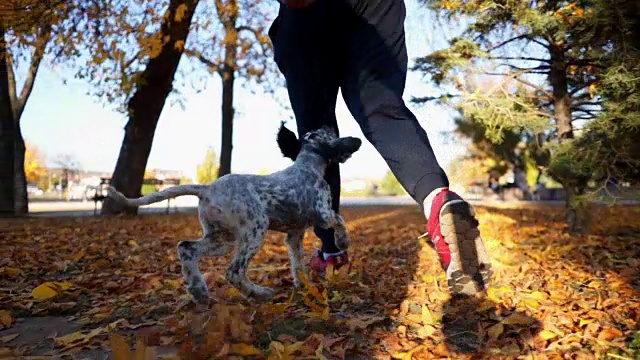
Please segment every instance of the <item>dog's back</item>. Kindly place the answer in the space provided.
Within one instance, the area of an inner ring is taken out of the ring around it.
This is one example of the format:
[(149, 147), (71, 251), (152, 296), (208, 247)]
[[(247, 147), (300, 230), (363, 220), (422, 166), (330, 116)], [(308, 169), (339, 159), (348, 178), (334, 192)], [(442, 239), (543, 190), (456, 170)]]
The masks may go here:
[(286, 232), (291, 230), (310, 226), (316, 217), (314, 204), (317, 200), (318, 190), (327, 186), (320, 174), (302, 168), (298, 165), (294, 164), (285, 169), (268, 175), (238, 174), (230, 174), (215, 181), (206, 192), (206, 199), (200, 200), (207, 203), (212, 202), (231, 216), (246, 216), (249, 220), (253, 215), (264, 214), (268, 216), (270, 230)]

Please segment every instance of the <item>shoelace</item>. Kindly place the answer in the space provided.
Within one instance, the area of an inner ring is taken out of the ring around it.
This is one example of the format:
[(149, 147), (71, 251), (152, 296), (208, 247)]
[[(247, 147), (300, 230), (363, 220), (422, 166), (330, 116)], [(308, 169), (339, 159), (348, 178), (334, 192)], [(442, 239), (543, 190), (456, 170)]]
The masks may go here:
[(425, 232), (425, 233), (421, 235), (416, 239), (421, 239), (428, 236), (429, 234), (429, 232)]

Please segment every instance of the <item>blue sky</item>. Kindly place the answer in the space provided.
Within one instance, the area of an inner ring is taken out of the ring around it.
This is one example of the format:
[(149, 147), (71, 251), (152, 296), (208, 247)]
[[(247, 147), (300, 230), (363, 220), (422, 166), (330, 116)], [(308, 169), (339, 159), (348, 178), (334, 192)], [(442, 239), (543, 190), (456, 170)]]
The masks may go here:
[[(81, 80), (69, 80), (63, 85), (63, 78), (71, 78), (70, 74), (45, 66), (41, 68), (21, 122), (24, 138), (42, 151), (50, 162), (59, 154), (72, 154), (84, 170), (113, 172), (121, 144), (126, 117), (105, 107), (96, 99), (86, 95), (88, 84)], [(221, 131), (220, 126), (221, 91), (219, 80), (210, 81), (207, 89), (199, 93), (186, 90), (184, 108), (167, 102), (158, 125), (147, 167), (182, 171), (189, 176), (194, 176), (196, 166), (204, 157), (207, 147), (212, 146), (219, 153)], [(237, 85), (235, 96), (236, 110), (232, 172), (255, 172), (262, 169), (277, 170), (287, 166), (291, 161), (282, 158), (275, 144), (275, 134), (281, 120), (289, 119), (292, 114), (281, 107), (271, 96), (258, 93), (254, 95)], [(443, 29), (434, 27), (426, 10), (419, 7), (415, 0), (407, 0), (407, 17), (406, 26), (408, 51), (410, 59), (423, 55), (445, 45), (446, 34)], [(419, 108), (409, 104), (427, 132), (442, 166), (447, 167), (452, 160), (465, 150), (459, 145), (447, 140), (441, 133), (453, 129), (451, 113), (440, 107), (430, 105)], [(389, 169), (376, 150), (365, 140), (362, 149), (340, 168), (344, 178), (380, 178)], [(336, 110), (341, 134), (365, 138), (340, 97)], [(419, 74), (409, 72), (405, 94), (407, 100), (412, 96), (423, 96), (434, 92), (432, 87), (423, 80)], [(295, 130), (294, 121), (288, 121), (288, 128)]]

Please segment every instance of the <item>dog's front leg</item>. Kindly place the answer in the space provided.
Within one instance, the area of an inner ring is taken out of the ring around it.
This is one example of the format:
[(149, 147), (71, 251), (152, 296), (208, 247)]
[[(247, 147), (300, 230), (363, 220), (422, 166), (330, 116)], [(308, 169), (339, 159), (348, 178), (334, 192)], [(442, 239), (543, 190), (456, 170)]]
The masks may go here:
[(316, 217), (315, 225), (325, 229), (333, 228), (336, 245), (340, 250), (347, 250), (349, 241), (344, 219), (336, 212), (332, 209), (331, 202), (331, 194), (327, 191), (321, 191), (317, 196), (315, 205)]
[(324, 229), (328, 229), (330, 228), (334, 229), (334, 236), (337, 247), (341, 250), (348, 250), (349, 238), (347, 232), (346, 226), (344, 220), (341, 215), (332, 210), (320, 209), (315, 225), (320, 227)]
[(304, 230), (295, 230), (287, 232), (286, 241), (288, 248), (290, 263), (291, 268), (293, 277), (294, 285), (298, 289), (301, 285), (300, 276), (298, 271), (302, 271), (305, 277), (307, 274), (302, 260), (304, 253), (303, 241), (304, 235)]
[(335, 212), (333, 212), (333, 217), (332, 226), (334, 230), (334, 236), (336, 245), (340, 250), (347, 251), (349, 244), (349, 239), (346, 227), (346, 225), (342, 216)]

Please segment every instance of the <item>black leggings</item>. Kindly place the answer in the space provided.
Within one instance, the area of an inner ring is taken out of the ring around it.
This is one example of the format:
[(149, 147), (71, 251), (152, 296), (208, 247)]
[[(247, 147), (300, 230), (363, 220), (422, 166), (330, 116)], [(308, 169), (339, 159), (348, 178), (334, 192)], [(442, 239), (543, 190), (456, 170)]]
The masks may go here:
[[(448, 179), (435, 157), (426, 133), (403, 100), (407, 71), (407, 54), (404, 29), (406, 10), (403, 0), (317, 0), (307, 8), (293, 9), (281, 5), (279, 13), (269, 31), (274, 47), (275, 61), (285, 77), (291, 105), (295, 115), (299, 135), (327, 124), (338, 130), (335, 112), (338, 91), (340, 88), (346, 104), (365, 136), (381, 155), (401, 184), (418, 204), (434, 189), (448, 186)], [(331, 187), (334, 210), (339, 211), (340, 177), (338, 164), (327, 168), (326, 179)], [(332, 231), (314, 228), (316, 235), (322, 240), (324, 252), (337, 252)]]

